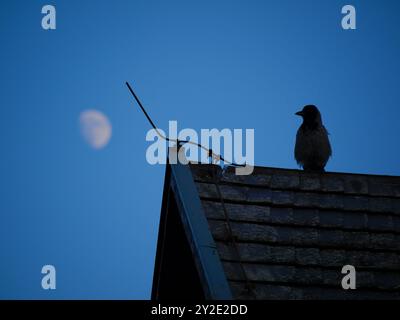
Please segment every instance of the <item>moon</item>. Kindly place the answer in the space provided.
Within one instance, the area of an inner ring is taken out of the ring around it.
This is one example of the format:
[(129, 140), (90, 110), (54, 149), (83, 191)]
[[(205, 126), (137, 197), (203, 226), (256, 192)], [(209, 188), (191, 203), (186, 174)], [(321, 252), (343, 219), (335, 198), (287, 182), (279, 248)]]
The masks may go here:
[(90, 109), (81, 112), (79, 119), (80, 128), (82, 136), (87, 143), (94, 149), (98, 150), (103, 148), (109, 143), (112, 133), (112, 127), (110, 122), (106, 115), (101, 112), (97, 110)]

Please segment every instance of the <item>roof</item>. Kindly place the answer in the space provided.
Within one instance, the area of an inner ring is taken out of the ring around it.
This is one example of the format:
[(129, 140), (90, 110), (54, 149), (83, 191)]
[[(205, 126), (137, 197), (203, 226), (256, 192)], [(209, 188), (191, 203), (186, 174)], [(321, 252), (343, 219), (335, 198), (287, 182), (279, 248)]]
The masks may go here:
[[(308, 173), (303, 171), (262, 167), (256, 167), (251, 175), (238, 177), (232, 167), (224, 171), (216, 165), (187, 165), (175, 164), (167, 167), (152, 295), (153, 299), (173, 298), (240, 299), (400, 299), (400, 177), (341, 173)], [(341, 272), (343, 265), (353, 265), (356, 270), (356, 290), (344, 290), (340, 284), (344, 276)], [(177, 225), (167, 226), (163, 220), (174, 211), (181, 222), (182, 236), (178, 242), (167, 238), (166, 234), (179, 233)], [(173, 272), (174, 268), (194, 271), (183, 280), (181, 272), (175, 277)], [(178, 204), (172, 211), (168, 209), (166, 193)], [(197, 295), (181, 286), (182, 281), (192, 288), (198, 288)], [(172, 257), (167, 270), (160, 257)], [(175, 260), (172, 253), (182, 253), (179, 260)], [(172, 284), (166, 286), (167, 277)], [(167, 241), (170, 246), (165, 250)], [(191, 269), (186, 266), (191, 263)]]

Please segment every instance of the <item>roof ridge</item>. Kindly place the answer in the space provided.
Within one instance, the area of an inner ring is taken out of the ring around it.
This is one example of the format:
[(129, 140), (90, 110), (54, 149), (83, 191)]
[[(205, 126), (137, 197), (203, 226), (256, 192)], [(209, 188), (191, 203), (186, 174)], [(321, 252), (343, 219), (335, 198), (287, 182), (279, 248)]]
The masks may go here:
[[(394, 175), (374, 173), (367, 173), (345, 172), (330, 171), (320, 172), (309, 172), (302, 170), (298, 169), (286, 168), (275, 167), (265, 166), (254, 166), (254, 172), (250, 175), (255, 175), (256, 171), (265, 170), (278, 171), (282, 172), (295, 173), (303, 175), (313, 175), (324, 176), (328, 175), (353, 176), (378, 177), (387, 178), (398, 178), (400, 181), (400, 176)], [(217, 167), (222, 170), (220, 165), (213, 164), (193, 163), (191, 161), (190, 166), (202, 166), (206, 168), (208, 167), (213, 168)], [(229, 172), (235, 169), (234, 167), (228, 166), (226, 171)]]

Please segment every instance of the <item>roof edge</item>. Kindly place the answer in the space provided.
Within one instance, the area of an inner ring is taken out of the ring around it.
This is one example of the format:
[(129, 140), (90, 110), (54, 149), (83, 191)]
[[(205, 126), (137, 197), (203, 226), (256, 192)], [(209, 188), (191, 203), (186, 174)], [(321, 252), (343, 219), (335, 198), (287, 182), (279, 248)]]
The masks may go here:
[(218, 300), (229, 300), (233, 299), (230, 287), (223, 269), (216, 246), (208, 225), (191, 171), (188, 165), (179, 164), (169, 164), (171, 171), (171, 181), (170, 185), (174, 192), (179, 209), (180, 208), (179, 212), (188, 238), (192, 252), (193, 252), (200, 275), (207, 287), (205, 294), (207, 299)]

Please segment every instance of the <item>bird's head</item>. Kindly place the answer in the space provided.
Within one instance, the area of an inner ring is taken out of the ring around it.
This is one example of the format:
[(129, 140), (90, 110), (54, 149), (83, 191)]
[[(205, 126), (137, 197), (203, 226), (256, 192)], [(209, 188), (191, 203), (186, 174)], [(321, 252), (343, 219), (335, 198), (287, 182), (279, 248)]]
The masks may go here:
[(306, 105), (302, 110), (294, 114), (300, 116), (303, 118), (303, 122), (307, 125), (317, 125), (322, 123), (321, 119), (321, 115), (318, 109), (315, 105)]

